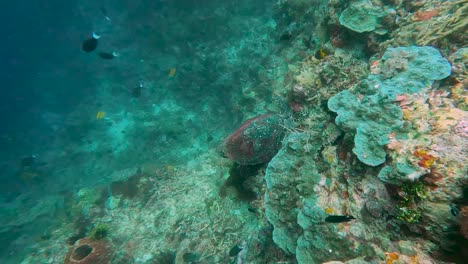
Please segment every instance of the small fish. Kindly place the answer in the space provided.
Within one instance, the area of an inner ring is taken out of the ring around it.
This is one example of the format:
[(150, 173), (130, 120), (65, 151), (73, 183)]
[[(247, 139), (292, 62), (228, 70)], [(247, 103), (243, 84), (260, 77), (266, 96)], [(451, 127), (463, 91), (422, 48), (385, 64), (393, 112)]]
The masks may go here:
[(293, 37), (292, 32), (291, 32), (285, 31), (287, 32), (282, 33), (280, 37), (280, 40), (284, 41), (288, 41), (289, 40)]
[(173, 173), (175, 171), (175, 167), (172, 165), (167, 165), (166, 170), (168, 173)]
[(98, 53), (99, 57), (103, 58), (101, 59), (111, 60), (116, 57), (119, 56), (118, 52), (115, 51), (111, 53), (105, 52), (100, 52)]
[(21, 167), (30, 167), (34, 165), (36, 161), (37, 156), (35, 155), (29, 155), (31, 156), (27, 156), (22, 158), (20, 164), (21, 162)]
[(327, 55), (324, 49), (323, 48), (319, 48), (316, 52), (315, 54), (315, 58), (320, 60), (324, 59)]
[(89, 53), (93, 51), (97, 48), (98, 44), (98, 40), (101, 36), (94, 32), (93, 32), (92, 36), (85, 40), (82, 44), (81, 48), (84, 52)]
[(99, 120), (104, 118), (106, 114), (104, 111), (98, 111), (96, 114), (96, 119)]
[(253, 213), (257, 213), (257, 210), (255, 208), (249, 207), (248, 206), (248, 211)]
[(144, 85), (140, 84), (136, 87), (132, 88), (131, 93), (132, 97), (137, 98), (139, 98), (141, 95), (141, 93), (143, 86)]
[(242, 246), (236, 245), (235, 246), (231, 248), (229, 252), (229, 256), (231, 257), (235, 256), (244, 249)]
[(107, 21), (111, 22), (111, 20), (109, 16), (108, 17), (108, 13), (105, 7), (100, 7), (100, 10), (101, 12), (104, 16)]
[(347, 222), (352, 220), (355, 219), (353, 216), (349, 215), (330, 215), (325, 218), (326, 223), (327, 222), (332, 223), (336, 223)]
[(171, 77), (175, 76), (176, 72), (176, 68), (171, 68), (169, 72), (168, 76)]
[(455, 204), (450, 204), (450, 211), (453, 216), (458, 216), (460, 212), (458, 208), (457, 208)]

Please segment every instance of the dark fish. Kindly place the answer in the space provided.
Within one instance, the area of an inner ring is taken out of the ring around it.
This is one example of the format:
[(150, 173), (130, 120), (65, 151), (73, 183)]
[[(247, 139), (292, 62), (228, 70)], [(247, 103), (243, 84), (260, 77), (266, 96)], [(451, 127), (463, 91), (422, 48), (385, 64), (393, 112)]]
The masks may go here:
[(248, 211), (253, 213), (257, 213), (257, 210), (254, 208), (250, 207), (249, 206)]
[(347, 222), (352, 220), (355, 219), (353, 216), (349, 215), (330, 215), (325, 218), (326, 223), (327, 222), (332, 223), (336, 223)]
[(450, 204), (450, 211), (453, 216), (458, 216), (460, 212), (458, 208), (457, 208), (455, 204)]
[(230, 257), (236, 256), (237, 254), (243, 250), (243, 247), (236, 245), (234, 247), (230, 249), (229, 254)]
[(99, 57), (101, 57), (103, 59), (110, 60), (118, 56), (118, 53), (114, 51), (115, 52), (110, 53), (106, 52), (100, 52), (98, 53)]
[(93, 51), (97, 48), (98, 44), (98, 40), (100, 37), (100, 35), (99, 35), (94, 32), (93, 32), (92, 36), (84, 41), (81, 48), (83, 51), (88, 53)]
[(137, 98), (139, 98), (141, 95), (142, 90), (143, 86), (142, 84), (139, 84), (139, 86), (132, 88), (131, 93), (132, 97)]
[(20, 163), (21, 165), (21, 167), (30, 167), (34, 165), (36, 161), (36, 156), (34, 155), (29, 155), (31, 156), (27, 156), (22, 158)]
[(284, 41), (288, 41), (288, 40), (292, 39), (293, 36), (291, 32), (284, 32), (282, 35), (281, 33), (280, 40)]
[(322, 48), (319, 48), (315, 53), (315, 58), (320, 60), (324, 59), (327, 55), (326, 51)]

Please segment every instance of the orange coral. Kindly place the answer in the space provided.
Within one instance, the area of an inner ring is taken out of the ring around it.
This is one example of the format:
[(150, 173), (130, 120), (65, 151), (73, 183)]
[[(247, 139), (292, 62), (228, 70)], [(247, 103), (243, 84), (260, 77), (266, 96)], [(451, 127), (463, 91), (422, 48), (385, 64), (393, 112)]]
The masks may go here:
[(395, 252), (385, 252), (386, 258), (386, 263), (389, 264), (393, 264), (394, 261), (399, 259), (399, 253)]
[(436, 157), (432, 156), (433, 155), (428, 154), (426, 150), (418, 149), (419, 150), (415, 150), (413, 154), (414, 155), (419, 158), (421, 158), (421, 159), (418, 163), (419, 166), (425, 168), (429, 168), (433, 165), (436, 160)]

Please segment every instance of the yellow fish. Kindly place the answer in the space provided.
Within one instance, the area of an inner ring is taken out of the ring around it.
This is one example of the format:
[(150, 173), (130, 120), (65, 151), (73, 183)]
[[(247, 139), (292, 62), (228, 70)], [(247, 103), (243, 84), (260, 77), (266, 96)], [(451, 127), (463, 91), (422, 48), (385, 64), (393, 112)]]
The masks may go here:
[(175, 167), (171, 165), (168, 165), (166, 169), (168, 173), (173, 173), (175, 169)]
[(176, 68), (171, 68), (169, 72), (168, 76), (171, 77), (175, 76), (176, 72)]
[(315, 59), (316, 58), (320, 60), (324, 59), (327, 55), (326, 51), (322, 48), (320, 48), (316, 51), (315, 55)]
[(99, 120), (105, 117), (106, 113), (103, 111), (98, 111), (96, 114), (96, 119)]

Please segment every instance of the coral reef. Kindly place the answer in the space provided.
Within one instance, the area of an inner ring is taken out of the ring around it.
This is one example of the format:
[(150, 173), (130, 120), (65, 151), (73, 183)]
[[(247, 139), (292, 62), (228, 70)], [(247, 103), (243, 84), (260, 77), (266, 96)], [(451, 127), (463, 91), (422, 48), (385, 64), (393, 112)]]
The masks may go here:
[[(86, 99), (77, 103), (70, 114), (40, 114), (51, 127), (53, 138), (40, 154), (52, 166), (40, 171), (41, 181), (32, 181), (14, 197), (1, 195), (0, 263), (113, 263), (117, 264), (186, 263), (210, 264), (215, 263), (461, 263), (466, 258), (467, 222), (468, 121), (466, 23), (467, 1), (345, 0), (317, 1), (303, 0), (253, 1), (173, 1), (150, 1), (144, 5), (128, 1), (104, 8), (103, 3), (80, 1), (80, 12), (104, 33), (100, 47), (122, 46), (121, 57), (105, 61), (85, 55), (90, 88), (85, 88)], [(16, 171), (2, 160), (0, 172)], [(24, 178), (36, 178), (27, 169)], [(98, 9), (106, 16), (95, 16)]]
[(468, 9), (466, 0), (454, 1), (425, 1), (420, 5), (415, 7), (417, 11), (413, 12), (409, 12), (402, 8), (398, 8), (401, 17), (399, 28), (392, 33), (392, 38), (385, 45), (401, 46), (408, 45), (447, 45), (447, 38), (451, 38), (455, 40), (455, 44), (466, 42), (466, 34), (460, 33), (467, 29), (468, 22)]
[(303, 105), (314, 105), (327, 100), (338, 92), (342, 91), (344, 87), (348, 87), (360, 80), (364, 78), (368, 75), (367, 64), (364, 62), (355, 58), (339, 54), (336, 56), (327, 56), (320, 60), (314, 57), (310, 57), (298, 67), (290, 66), (291, 71), (298, 74), (294, 77), (295, 84), (291, 90), (291, 96), (290, 101), (300, 103)]
[(439, 80), (448, 76), (451, 71), (450, 65), (440, 54), (436, 49), (429, 47), (407, 47), (390, 49), (385, 52), (380, 63), (382, 68), (380, 72), (376, 72), (352, 89), (341, 92), (328, 100), (328, 108), (338, 114), (335, 122), (348, 132), (355, 133), (355, 146), (353, 151), (361, 161), (368, 165), (375, 166), (382, 164), (385, 160), (386, 154), (383, 146), (389, 143), (389, 137), (392, 133), (400, 134), (404, 128), (403, 115), (399, 106), (393, 104), (396, 96), (416, 92), (430, 84), (434, 80)]

